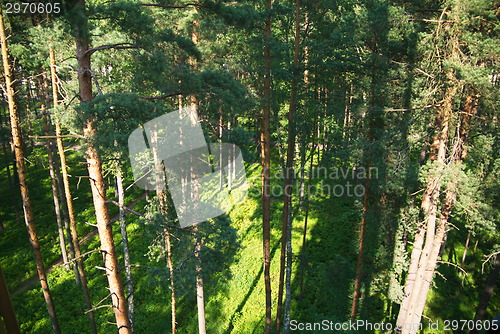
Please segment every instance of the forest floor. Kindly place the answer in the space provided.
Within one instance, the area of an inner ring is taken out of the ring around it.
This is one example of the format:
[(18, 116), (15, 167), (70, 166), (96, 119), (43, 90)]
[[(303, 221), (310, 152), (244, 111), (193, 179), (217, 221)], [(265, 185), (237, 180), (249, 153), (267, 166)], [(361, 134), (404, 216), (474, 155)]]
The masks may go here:
[[(30, 278), (24, 281), (15, 288), (12, 293), (12, 296), (16, 296), (25, 292), (34, 286), (38, 281), (38, 277), (39, 276), (35, 275)], [(95, 229), (89, 232), (78, 241), (81, 246), (85, 244), (92, 238), (98, 234), (98, 230)], [(51, 273), (54, 268), (60, 266), (64, 265), (63, 259), (61, 255), (61, 257), (46, 267), (46, 272), (47, 274)], [(134, 199), (131, 203), (127, 205), (127, 208), (133, 209), (139, 200), (143, 199), (147, 196), (145, 192), (144, 194)], [(111, 219), (111, 223), (118, 221), (119, 217), (119, 214), (117, 214)], [(124, 214), (131, 214), (128, 211)]]
[[(294, 212), (293, 231), (292, 319), (309, 322), (325, 319), (336, 322), (348, 321), (357, 255), (358, 226), (360, 217), (359, 199), (350, 197), (337, 197), (318, 196), (311, 197), (305, 251), (302, 242), (305, 208), (297, 206)], [(235, 236), (232, 246), (226, 246), (219, 255), (206, 258), (205, 302), (208, 333), (261, 333), (264, 321), (264, 292), (262, 266), (262, 242), (260, 198), (254, 194), (259, 188), (260, 176), (258, 163), (247, 166), (247, 177), (251, 186), (248, 198), (224, 217), (213, 222), (221, 228), (214, 237), (223, 239), (232, 232)], [(72, 272), (66, 270), (62, 264), (53, 210), (49, 176), (44, 161), (45, 157), (41, 148), (30, 159), (29, 178), (38, 231), (45, 263), (50, 264), (48, 277), (63, 333), (81, 333), (89, 324), (83, 313), (85, 306), (80, 287), (75, 284)], [(23, 333), (50, 333), (51, 329), (40, 288), (36, 283), (33, 255), (28, 242), (24, 225), (16, 222), (8, 191), (1, 191), (0, 196), (0, 212), (6, 228), (0, 236), (0, 260), (10, 289), (13, 293), (13, 301)], [(137, 333), (170, 333), (169, 283), (164, 256), (153, 253), (151, 247), (156, 237), (139, 216), (127, 215), (127, 228), (133, 266), (135, 317), (134, 325)], [(434, 321), (449, 319), (472, 319), (483, 276), (468, 266), (472, 259), (481, 259), (484, 254), (470, 250), (468, 259), (463, 267), (469, 272), (467, 276), (455, 267), (444, 265), (440, 267), (425, 315)], [(78, 175), (85, 175), (83, 159), (74, 152), (69, 156), (72, 187), (74, 191), (79, 234), (84, 236), (81, 241), (82, 253), (99, 248), (99, 240), (95, 236), (93, 208), (88, 182), (78, 180)], [(397, 313), (397, 305), (388, 300), (385, 287), (376, 284), (378, 278), (386, 274), (384, 270), (366, 272), (364, 288), (359, 318), (373, 322), (393, 322)], [(179, 334), (191, 334), (197, 332), (195, 281), (191, 273), (176, 269), (178, 282), (177, 294)], [(278, 283), (282, 196), (274, 196), (272, 202), (272, 255), (271, 276), (274, 300)], [(100, 254), (92, 253), (84, 260), (93, 303), (96, 304), (108, 295), (106, 278), (97, 267), (103, 264)], [(449, 237), (443, 261), (456, 261), (462, 254), (461, 244), (465, 237), (461, 231), (454, 231)], [(124, 198), (129, 207), (143, 213), (147, 204), (143, 190), (131, 188)], [(103, 308), (95, 311), (99, 332), (108, 333), (113, 319), (110, 310)], [(119, 224), (113, 224), (118, 253), (122, 252)], [(0, 189), (9, 189), (4, 167), (0, 172)], [(491, 309), (500, 309), (500, 299), (497, 294), (491, 303)], [(368, 245), (380, 243), (376, 235), (369, 236)], [(367, 265), (373, 264), (379, 254), (366, 257)], [(110, 205), (110, 213), (116, 222), (117, 207)], [(461, 302), (450, 304), (447, 300), (454, 296)], [(115, 193), (109, 188), (109, 198)]]

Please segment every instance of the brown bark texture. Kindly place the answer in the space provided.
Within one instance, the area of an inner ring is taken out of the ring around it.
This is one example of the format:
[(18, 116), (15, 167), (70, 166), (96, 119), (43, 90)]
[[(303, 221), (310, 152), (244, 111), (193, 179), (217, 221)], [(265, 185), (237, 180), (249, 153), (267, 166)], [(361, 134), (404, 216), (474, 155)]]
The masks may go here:
[[(0, 8), (0, 39), (6, 91), (8, 103), (11, 126), (11, 130), (15, 157), (23, 206), (25, 222), (28, 232), (28, 237), (34, 253), (37, 272), (53, 330), (57, 334), (61, 332), (47, 279), (37, 234), (28, 186), (24, 157), (25, 157), (24, 147), (19, 119), (19, 115), (15, 98), (15, 94), (13, 84), (13, 77), (10, 64), (7, 41), (3, 17), (3, 14)], [(2, 3), (0, 0), (0, 7)]]

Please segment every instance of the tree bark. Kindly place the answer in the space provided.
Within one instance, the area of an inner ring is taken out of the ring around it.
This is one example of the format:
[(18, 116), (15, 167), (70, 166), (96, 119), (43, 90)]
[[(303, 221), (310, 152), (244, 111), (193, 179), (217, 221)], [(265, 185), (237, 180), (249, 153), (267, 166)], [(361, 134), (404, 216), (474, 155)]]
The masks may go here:
[(356, 269), (356, 273), (354, 285), (353, 301), (352, 301), (350, 317), (353, 321), (356, 317), (358, 310), (360, 296), (360, 292), (362, 276), (362, 268), (363, 258), (365, 239), (368, 206), (370, 177), (369, 173), (370, 167), (369, 161), (366, 166), (367, 174), (366, 183), (366, 188), (363, 197), (363, 208), (362, 217), (359, 235), (358, 256)]
[[(51, 180), (51, 186), (57, 225), (61, 252), (64, 264), (67, 270), (69, 270), (68, 257), (66, 247), (63, 223), (63, 218), (61, 210), (61, 205), (57, 186), (55, 166), (54, 165), (53, 144), (51, 139), (47, 138), (45, 143), (49, 165), (49, 172)], [(46, 95), (47, 95), (43, 80), (40, 76), (38, 82), (42, 94), (40, 94), (41, 98), (41, 109), (44, 132), (47, 137), (51, 136), (53, 135), (49, 119), (47, 114), (46, 103)]]
[[(166, 193), (164, 189), (164, 183), (163, 185), (165, 174), (164, 167), (159, 156), (157, 142), (158, 144), (158, 136), (157, 129), (151, 133), (150, 140), (156, 174), (155, 185), (155, 190), (159, 204), (160, 211), (164, 216), (168, 213)], [(171, 235), (169, 230), (166, 227), (163, 232), (164, 237), (167, 267), (169, 271), (169, 276), (171, 288), (171, 333), (175, 334), (177, 329), (176, 312), (176, 303), (175, 276), (173, 262), (171, 242)], [(163, 174), (163, 178), (159, 177)]]
[[(293, 67), (292, 71), (294, 75), (291, 84), (290, 102), (288, 114), (288, 130), (287, 149), (284, 176), (284, 196), (283, 203), (282, 226), (280, 266), (277, 307), (276, 320), (276, 333), (280, 333), (281, 325), (283, 293), (284, 289), (285, 271), (289, 272), (288, 263), (284, 263), (287, 258), (292, 256), (291, 243), (289, 242), (291, 238), (292, 219), (292, 201), (294, 170), (293, 166), (295, 153), (295, 115), (297, 100), (297, 83), (299, 61), (300, 33), (300, 0), (295, 0), (295, 23), (294, 50)], [(289, 330), (288, 325), (285, 321), (284, 328), (284, 334)], [(288, 283), (287, 285), (287, 290), (291, 289)]]
[[(8, 102), (14, 151), (24, 212), (25, 222), (28, 232), (29, 240), (34, 253), (37, 271), (43, 294), (54, 333), (58, 334), (61, 333), (47, 279), (35, 225), (34, 218), (28, 186), (24, 158), (25, 154), (20, 125), (19, 118), (13, 85), (13, 79), (9, 59), (8, 48), (3, 18), (3, 14), (0, 8), (0, 39), (3, 65), (5, 80), (5, 86)], [(2, 6), (2, 1), (0, 0), (0, 6)]]
[(425, 273), (427, 269), (427, 264), (431, 256), (432, 251), (436, 234), (436, 221), (441, 179), (444, 168), (449, 125), (452, 109), (452, 102), (456, 88), (452, 86), (447, 89), (446, 100), (442, 108), (440, 108), (436, 116), (436, 129), (438, 129), (431, 147), (431, 152), (430, 159), (434, 161), (435, 169), (427, 184), (422, 201), (422, 207), (426, 223), (420, 225), (414, 242), (409, 270), (405, 287), (405, 294), (398, 318), (397, 327), (403, 329), (402, 333), (414, 333), (418, 328), (418, 323), (412, 322), (424, 281)]
[(263, 239), (263, 264), (265, 291), (265, 334), (271, 334), (272, 310), (272, 298), (270, 268), (271, 259), (270, 248), (270, 223), (271, 217), (270, 212), (271, 208), (270, 193), (271, 140), (270, 135), (271, 96), (271, 61), (270, 48), (271, 26), (271, 18), (272, 0), (266, 0), (266, 8), (268, 12), (265, 24), (264, 70), (265, 68), (264, 83), (264, 94), (263, 99), (264, 105), (261, 111), (261, 130), (260, 139), (261, 143), (262, 183), (262, 217)]
[[(97, 228), (101, 243), (101, 251), (103, 255), (104, 267), (108, 281), (117, 328), (120, 334), (132, 333), (130, 321), (128, 314), (128, 307), (119, 271), (119, 267), (113, 237), (113, 233), (106, 202), (106, 190), (102, 170), (102, 163), (96, 148), (93, 143), (87, 142), (86, 156), (87, 166), (90, 182), (97, 224)], [(76, 56), (78, 64), (78, 74), (79, 96), (83, 103), (90, 102), (93, 98), (92, 91), (91, 64), (88, 41), (86, 37), (87, 22), (88, 18), (84, 17), (76, 29), (77, 33), (76, 42)], [(84, 137), (91, 138), (95, 136), (95, 128), (96, 124), (94, 119), (87, 119), (83, 126)], [(79, 0), (76, 6), (80, 6), (82, 11), (85, 10), (85, 0)]]
[(128, 313), (131, 325), (132, 330), (133, 332), (134, 305), (134, 290), (131, 269), (131, 265), (130, 256), (126, 226), (125, 215), (125, 210), (122, 208), (125, 206), (124, 199), (124, 193), (123, 186), (122, 173), (120, 167), (117, 167), (116, 178), (117, 189), (118, 197), (118, 201), (120, 205), (119, 214), (120, 229), (124, 254), (124, 260), (126, 277), (126, 281), (128, 296), (127, 300), (128, 302)]
[[(73, 266), (75, 274), (75, 278), (77, 285), (81, 284), (80, 276), (78, 266), (79, 258), (76, 254), (75, 248), (79, 248), (79, 244), (75, 242), (72, 231), (74, 227), (76, 232), (76, 223), (69, 181), (68, 171), (65, 153), (61, 135), (61, 128), (58, 120), (56, 118), (55, 125), (56, 144), (58, 152), (62, 177), (58, 175), (58, 186), (61, 193), (64, 193), (64, 200), (61, 200), (63, 211), (66, 211), (68, 223), (65, 218), (65, 229), (68, 236), (68, 242), (70, 254), (73, 259), (77, 258), (77, 262)], [(53, 103), (53, 107), (57, 108), (59, 102), (58, 98), (57, 75), (54, 49), (50, 48), (49, 52), (51, 75), (51, 79)]]
[[(16, 171), (15, 164), (15, 160), (12, 151), (7, 149), (7, 145), (11, 148), (13, 147), (10, 140), (4, 141), (2, 137), (2, 149), (7, 177), (8, 187), (11, 194), (10, 198), (12, 203), (12, 207), (15, 215), (16, 221), (18, 224), (22, 224), (22, 221), (18, 204), (17, 199), (18, 196), (17, 193), (15, 175)], [(5, 127), (10, 127), (8, 113), (8, 107), (6, 108), (5, 123)], [(3, 119), (3, 115), (2, 113), (0, 124), (4, 125)], [(2, 94), (2, 97), (6, 102), (7, 98)], [(11, 166), (12, 165), (13, 172), (11, 175)], [(1, 106), (4, 107), (3, 101)]]
[[(206, 334), (206, 320), (205, 311), (204, 290), (204, 286), (202, 274), (202, 264), (200, 254), (201, 249), (202, 245), (202, 240), (197, 237), (195, 248), (196, 270), (196, 294), (197, 298), (198, 320), (199, 334)], [(198, 232), (198, 230), (195, 226), (194, 231)]]
[(318, 123), (314, 120), (312, 132), (312, 146), (310, 156), (309, 169), (305, 202), (305, 214), (304, 220), (302, 240), (301, 257), (301, 265), (302, 269), (300, 272), (300, 289), (299, 298), (302, 298), (303, 292), (304, 279), (305, 273), (307, 269), (308, 263), (306, 256), (307, 238), (307, 233), (309, 213), (310, 203), (310, 190), (313, 168), (314, 157), (314, 153), (316, 149), (316, 124)]
[[(4, 277), (1, 265), (0, 266), (0, 300), (2, 301), (0, 304), (0, 334), (3, 326), (5, 326), (6, 333), (11, 334), (19, 334), (21, 333), (13, 306), (8, 289), (7, 284)], [(3, 319), (3, 325), (2, 322), (2, 317)]]
[[(77, 284), (81, 284), (83, 292), (92, 333), (97, 334), (97, 327), (92, 309), (92, 303), (85, 272), (83, 260), (80, 249), (80, 245), (76, 226), (76, 222), (67, 167), (67, 163), (61, 136), (61, 130), (59, 122), (57, 120), (55, 125), (56, 135), (56, 141), (61, 164), (62, 180), (64, 188), (65, 205), (66, 207), (69, 219), (69, 231), (71, 238), (69, 243), (74, 253), (74, 258), (76, 261), (75, 268), (76, 266), (75, 279), (77, 280)], [(59, 103), (58, 102), (57, 75), (54, 50), (51, 47), (49, 52), (51, 68), (51, 78), (53, 98), (53, 104), (56, 108)]]

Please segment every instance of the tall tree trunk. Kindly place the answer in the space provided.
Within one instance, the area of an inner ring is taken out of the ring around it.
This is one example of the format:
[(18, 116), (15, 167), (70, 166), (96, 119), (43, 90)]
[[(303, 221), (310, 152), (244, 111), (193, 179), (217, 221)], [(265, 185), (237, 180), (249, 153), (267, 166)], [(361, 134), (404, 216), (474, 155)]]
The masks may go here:
[[(201, 249), (202, 245), (202, 240), (198, 237), (196, 237), (195, 252), (194, 254), (196, 262), (196, 294), (197, 298), (198, 320), (199, 334), (206, 334), (206, 322), (205, 311), (204, 290), (204, 286), (202, 274), (202, 264), (200, 254)], [(196, 226), (193, 231), (198, 232), (198, 228)]]
[(425, 218), (425, 222), (419, 225), (413, 246), (408, 274), (405, 287), (405, 294), (398, 318), (397, 327), (403, 328), (403, 333), (417, 329), (417, 324), (413, 324), (410, 320), (413, 316), (413, 309), (415, 308), (422, 284), (429, 257), (431, 252), (436, 231), (436, 225), (437, 211), (441, 179), (444, 168), (446, 149), (446, 145), (448, 138), (448, 130), (452, 107), (452, 97), (455, 91), (453, 87), (449, 87), (447, 95), (447, 103), (440, 108), (436, 116), (436, 127), (437, 131), (431, 149), (431, 153), (430, 158), (434, 161), (435, 171), (427, 184), (422, 200), (422, 209)]
[[(75, 276), (78, 284), (81, 284), (87, 309), (87, 314), (89, 318), (92, 333), (97, 334), (97, 328), (93, 311), (92, 310), (92, 303), (85, 272), (83, 260), (80, 249), (80, 245), (76, 226), (76, 222), (67, 167), (67, 162), (61, 135), (61, 130), (59, 122), (57, 120), (55, 125), (56, 135), (56, 140), (61, 166), (62, 178), (64, 189), (65, 203), (69, 219), (69, 232), (71, 236), (70, 244), (73, 249), (76, 269)], [(52, 85), (53, 103), (54, 107), (57, 107), (58, 103), (57, 75), (54, 50), (50, 47), (51, 81)]]
[[(61, 333), (50, 291), (47, 279), (35, 225), (34, 218), (27, 181), (26, 171), (25, 167), (23, 145), (17, 107), (14, 95), (13, 79), (10, 66), (7, 42), (3, 18), (3, 14), (0, 8), (0, 39), (5, 80), (5, 86), (9, 109), (12, 137), (22, 199), (25, 221), (28, 232), (30, 242), (34, 253), (37, 271), (43, 294), (53, 329), (56, 334)], [(2, 1), (0, 0), (0, 6), (2, 6)]]
[[(441, 206), (441, 213), (435, 234), (427, 233), (433, 237), (430, 254), (427, 262), (422, 264), (423, 269), (419, 268), (417, 275), (423, 275), (422, 286), (419, 292), (414, 294), (412, 298), (407, 316), (411, 323), (419, 324), (420, 322), (427, 298), (427, 297), (440, 253), (441, 247), (446, 239), (446, 228), (454, 205), (456, 200), (459, 176), (452, 176), (446, 187), (444, 201)], [(455, 147), (450, 157), (451, 161), (450, 165), (457, 165), (467, 157), (467, 135), (471, 117), (476, 113), (476, 108), (477, 102), (476, 97), (471, 94), (466, 98), (463, 115), (461, 119)], [(407, 333), (413, 334), (414, 330)]]
[[(287, 282), (286, 287), (288, 296), (290, 287), (289, 276), (291, 272), (288, 267), (292, 261), (284, 261), (292, 258), (291, 239), (292, 219), (292, 200), (294, 171), (293, 167), (295, 152), (295, 115), (297, 100), (297, 87), (299, 72), (298, 73), (299, 59), (300, 35), (300, 0), (295, 0), (295, 26), (294, 45), (293, 72), (294, 76), (291, 83), (290, 102), (288, 116), (288, 131), (287, 148), (285, 168), (283, 211), (282, 218), (282, 228), (281, 245), (280, 268), (276, 321), (276, 333), (280, 333), (282, 316), (282, 306), (284, 285), (285, 271), (287, 272)], [(285, 316), (284, 327), (284, 333), (289, 332), (289, 327)]]
[(39, 77), (38, 84), (42, 93), (40, 95), (42, 119), (43, 123), (44, 132), (47, 137), (45, 144), (49, 163), (49, 172), (51, 180), (51, 186), (57, 225), (61, 252), (66, 269), (69, 270), (68, 257), (66, 247), (63, 223), (63, 218), (61, 210), (61, 206), (56, 179), (56, 173), (54, 164), (53, 145), (52, 141), (49, 137), (53, 135), (49, 119), (47, 114), (46, 103), (46, 98), (47, 94), (43, 80), (43, 78)]
[[(155, 166), (155, 191), (159, 202), (160, 212), (164, 215), (168, 214), (167, 201), (167, 195), (164, 189), (165, 175), (164, 167), (159, 156), (157, 142), (158, 144), (158, 133), (156, 128), (151, 134), (150, 141), (152, 150), (154, 166)], [(175, 334), (177, 329), (176, 312), (176, 296), (174, 271), (171, 241), (171, 235), (169, 230), (166, 227), (163, 232), (164, 237), (167, 267), (169, 271), (169, 275), (171, 292), (171, 333)], [(161, 174), (164, 177), (160, 177)]]
[(436, 132), (430, 150), (430, 158), (435, 168), (427, 183), (422, 199), (421, 207), (425, 218), (424, 222), (420, 223), (416, 234), (411, 255), (409, 268), (404, 291), (404, 296), (398, 316), (396, 327), (403, 328), (403, 324), (408, 324), (408, 316), (412, 311), (419, 293), (422, 283), (423, 276), (428, 258), (432, 247), (435, 231), (438, 201), (440, 192), (440, 186), (442, 174), (444, 167), (449, 125), (452, 109), (452, 103), (457, 88), (452, 85), (446, 89), (445, 101), (436, 114), (435, 125)]
[(271, 259), (270, 248), (270, 223), (271, 217), (270, 212), (271, 208), (270, 193), (271, 142), (270, 131), (271, 99), (271, 60), (270, 49), (271, 25), (271, 18), (272, 0), (266, 0), (267, 17), (265, 25), (265, 37), (264, 60), (265, 75), (264, 76), (264, 94), (263, 99), (264, 105), (261, 112), (261, 135), (260, 133), (261, 149), (262, 177), (262, 206), (263, 250), (263, 264), (265, 291), (265, 313), (266, 317), (265, 324), (265, 334), (271, 334), (272, 312), (272, 298), (270, 268)]
[(9, 190), (12, 195), (11, 198), (12, 204), (12, 208), (13, 208), (17, 223), (21, 223), (21, 219), (19, 211), (18, 204), (16, 200), (17, 196), (17, 192), (15, 188), (15, 180), (13, 180), (13, 178), (11, 174), (10, 167), (11, 163), (9, 158), (11, 154), (7, 149), (7, 144), (6, 142), (2, 142), (2, 150), (3, 152), (6, 169), (8, 185)]
[(358, 256), (356, 269), (356, 273), (354, 285), (354, 291), (350, 317), (353, 321), (355, 319), (357, 314), (358, 310), (360, 295), (361, 282), (362, 278), (362, 267), (364, 251), (365, 238), (368, 206), (370, 177), (369, 173), (370, 169), (369, 161), (366, 166), (367, 174), (365, 191), (363, 197), (363, 206), (362, 217), (359, 235)]
[[(0, 300), (2, 301), (0, 304), (0, 334), (2, 331), (2, 326), (5, 326), (6, 333), (11, 334), (21, 334), (20, 329), (17, 320), (16, 316), (10, 296), (1, 265), (0, 266)], [(2, 322), (2, 317), (3, 319), (3, 325)]]
[[(107, 277), (117, 327), (119, 334), (132, 333), (130, 321), (128, 314), (128, 307), (120, 275), (119, 268), (113, 236), (112, 226), (110, 220), (106, 200), (106, 190), (102, 170), (102, 163), (96, 148), (93, 143), (87, 142), (86, 156), (87, 166), (90, 182), (97, 224), (97, 228), (101, 243), (101, 251), (103, 255), (105, 273)], [(86, 37), (87, 23), (87, 18), (83, 17), (79, 25), (76, 30), (76, 56), (78, 64), (78, 74), (79, 96), (83, 103), (90, 102), (93, 98), (92, 91), (91, 64), (88, 41)], [(88, 138), (93, 138), (95, 135), (95, 120), (90, 118), (86, 120), (83, 126), (84, 135)], [(80, 10), (85, 11), (85, 0), (81, 0), (76, 5), (81, 7)]]
[[(16, 220), (18, 224), (22, 223), (20, 212), (17, 199), (18, 197), (18, 192), (16, 188), (17, 184), (16, 185), (15, 175), (16, 171), (15, 166), (15, 159), (13, 159), (13, 152), (7, 149), (7, 145), (11, 148), (13, 147), (10, 140), (5, 141), (2, 137), (2, 142), (1, 142), (4, 161), (7, 176), (8, 188), (11, 195), (10, 197)], [(2, 111), (6, 110), (5, 120), (4, 124), (4, 113), (0, 114), (1, 119), (0, 123), (1, 125), (5, 124), (6, 127), (10, 127), (8, 113), (8, 106), (4, 109), (3, 101), (7, 100), (2, 91), (1, 93), (2, 99)], [(13, 165), (13, 172), (11, 175), (11, 165)]]
[[(62, 177), (58, 175), (58, 186), (62, 195), (64, 193), (62, 204), (63, 211), (66, 211), (68, 223), (65, 218), (65, 229), (68, 236), (68, 242), (71, 258), (78, 260), (73, 266), (75, 274), (75, 278), (77, 285), (81, 285), (79, 264), (82, 260), (77, 253), (76, 249), (78, 248), (78, 254), (80, 254), (79, 248), (78, 237), (76, 231), (76, 223), (69, 181), (68, 171), (65, 152), (61, 136), (61, 128), (58, 120), (56, 118), (55, 125), (56, 144), (58, 152)], [(53, 107), (57, 108), (59, 102), (58, 98), (57, 75), (54, 50), (50, 48), (49, 52), (51, 75), (51, 79), (53, 103)]]
[(176, 298), (175, 281), (172, 252), (171, 241), (171, 236), (169, 230), (165, 228), (165, 242), (167, 257), (166, 255), (167, 267), (169, 271), (169, 275), (171, 287), (171, 314), (172, 334), (176, 333), (177, 324), (176, 319)]
[(299, 298), (302, 298), (303, 292), (304, 277), (307, 270), (308, 262), (306, 257), (307, 237), (308, 220), (309, 216), (310, 202), (310, 189), (313, 170), (314, 154), (316, 147), (316, 136), (317, 134), (316, 129), (317, 123), (315, 118), (313, 125), (312, 134), (312, 146), (310, 155), (309, 170), (308, 175), (306, 195), (305, 201), (305, 214), (304, 220), (302, 240), (301, 257), (301, 266), (302, 270), (300, 272), (300, 287)]
[[(441, 214), (438, 221), (437, 227), (432, 220), (436, 220), (435, 213), (437, 205), (437, 197), (431, 199), (434, 204), (432, 204), (427, 227), (425, 245), (419, 263), (415, 282), (412, 291), (405, 317), (405, 323), (418, 324), (420, 323), (425, 304), (442, 246), (446, 238), (446, 228), (456, 199), (458, 186), (458, 176), (452, 176), (446, 187), (444, 201), (441, 207)], [(452, 165), (457, 165), (467, 157), (467, 136), (470, 119), (476, 112), (477, 97), (470, 95), (465, 100), (464, 114), (461, 119), (459, 130), (457, 134), (457, 142), (453, 151), (450, 157)], [(452, 100), (455, 91), (452, 87), (448, 87), (452, 90), (445, 100), (443, 121), (449, 120), (451, 114)], [(443, 142), (441, 141), (436, 155), (438, 160), (444, 160), (445, 153), (441, 152), (445, 149)], [(411, 334), (416, 333), (417, 326), (411, 326), (407, 329), (403, 328), (402, 334)], [(442, 131), (447, 127), (444, 125)], [(442, 138), (445, 133), (441, 133)]]
[(130, 256), (126, 226), (125, 215), (125, 210), (122, 208), (125, 206), (124, 199), (124, 194), (122, 174), (120, 167), (117, 167), (116, 176), (116, 180), (118, 197), (118, 201), (120, 205), (119, 214), (120, 229), (124, 254), (124, 260), (126, 277), (126, 281), (128, 296), (127, 300), (128, 302), (128, 312), (132, 330), (133, 332), (134, 305), (134, 292), (132, 276), (131, 269), (131, 265)]

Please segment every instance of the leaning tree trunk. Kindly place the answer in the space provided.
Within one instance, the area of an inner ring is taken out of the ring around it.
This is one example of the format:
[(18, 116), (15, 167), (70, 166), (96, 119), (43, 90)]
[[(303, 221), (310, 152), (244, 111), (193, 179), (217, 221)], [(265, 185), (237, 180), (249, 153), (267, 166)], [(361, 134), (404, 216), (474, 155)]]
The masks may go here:
[[(97, 334), (97, 327), (93, 311), (92, 310), (92, 303), (85, 272), (83, 260), (80, 249), (80, 245), (76, 226), (76, 222), (70, 186), (65, 153), (61, 135), (61, 129), (58, 121), (56, 121), (56, 140), (61, 166), (62, 178), (64, 189), (65, 204), (69, 219), (69, 230), (71, 237), (70, 244), (74, 252), (74, 259), (76, 262), (77, 271), (75, 273), (76, 282), (81, 284), (87, 309), (87, 314), (89, 318), (92, 333)], [(53, 49), (50, 48), (51, 82), (52, 82), (53, 104), (57, 108), (58, 102), (57, 76), (56, 72), (55, 55)]]
[[(3, 65), (5, 80), (5, 86), (8, 102), (14, 151), (18, 174), (26, 226), (28, 231), (29, 239), (31, 245), (34, 253), (37, 271), (43, 294), (53, 329), (56, 334), (61, 333), (50, 291), (44, 266), (38, 238), (34, 222), (34, 218), (28, 186), (24, 158), (25, 152), (22, 138), (17, 105), (14, 98), (15, 92), (14, 93), (13, 81), (9, 59), (8, 49), (3, 18), (3, 14), (0, 7), (0, 39)], [(2, 6), (1, 0), (0, 1), (0, 6)]]
[(46, 103), (46, 90), (42, 79), (40, 76), (38, 82), (41, 93), (40, 96), (43, 126), (46, 139), (45, 145), (49, 164), (49, 172), (51, 180), (51, 187), (58, 230), (59, 240), (61, 252), (64, 264), (67, 270), (69, 270), (68, 256), (66, 248), (62, 213), (56, 178), (56, 173), (59, 172), (55, 170), (53, 144), (50, 138), (53, 134), (51, 130), (50, 122), (47, 114)]
[[(105, 273), (107, 277), (109, 286), (109, 292), (112, 299), (113, 309), (116, 321), (116, 325), (120, 334), (132, 333), (130, 321), (128, 314), (128, 307), (120, 275), (118, 262), (113, 237), (113, 233), (106, 202), (106, 191), (102, 169), (102, 165), (101, 160), (96, 148), (93, 143), (87, 142), (86, 158), (97, 224), (98, 233), (100, 238), (101, 246), (101, 251), (103, 255)], [(83, 103), (87, 103), (93, 99), (92, 90), (90, 52), (85, 30), (87, 27), (87, 19), (85, 16), (77, 28), (76, 47), (77, 51), (79, 95)], [(95, 120), (89, 117), (83, 125), (83, 131), (86, 138), (93, 138), (95, 135)], [(76, 5), (81, 7), (83, 11), (85, 7), (85, 0), (80, 0)]]
[[(412, 313), (408, 313), (411, 316), (410, 323), (420, 323), (425, 304), (442, 246), (446, 239), (446, 229), (454, 205), (456, 201), (459, 175), (452, 175), (446, 187), (444, 201), (441, 206), (441, 214), (439, 218), (437, 229), (432, 243), (431, 250), (424, 272), (422, 268), (423, 275), (422, 288), (415, 298), (416, 302)], [(471, 117), (476, 113), (476, 105), (477, 101), (475, 96), (470, 95), (466, 98), (463, 116), (462, 116), (455, 146), (450, 158), (452, 167), (458, 168), (460, 163), (467, 157), (467, 134)]]
[[(65, 152), (61, 135), (61, 128), (58, 120), (56, 118), (55, 123), (55, 129), (56, 143), (60, 164), (60, 169), (62, 176), (58, 176), (58, 186), (65, 199), (62, 202), (63, 211), (66, 211), (68, 222), (65, 221), (65, 229), (68, 236), (68, 243), (71, 257), (77, 261), (74, 265), (75, 274), (75, 278), (77, 285), (81, 285), (80, 275), (78, 267), (81, 258), (76, 255), (77, 251), (76, 248), (78, 248), (78, 254), (80, 254), (77, 233), (76, 235), (76, 240), (73, 235), (73, 228), (76, 232), (76, 223), (73, 205), (73, 201), (70, 188), (68, 171)], [(53, 103), (53, 107), (57, 108), (59, 102), (58, 98), (57, 75), (54, 50), (50, 48), (49, 52), (51, 75), (51, 79)]]
[(433, 245), (436, 229), (437, 211), (441, 179), (444, 168), (449, 125), (452, 108), (452, 99), (454, 95), (455, 89), (451, 86), (448, 90), (446, 103), (439, 110), (436, 116), (436, 129), (438, 129), (431, 147), (431, 158), (434, 162), (435, 170), (432, 177), (428, 181), (422, 200), (422, 208), (425, 219), (425, 223), (421, 223), (418, 228), (414, 241), (404, 293), (404, 297), (397, 320), (397, 328), (403, 328), (403, 333), (416, 330), (418, 326), (404, 326), (404, 324), (409, 324), (413, 314), (421, 289), (427, 264)]

